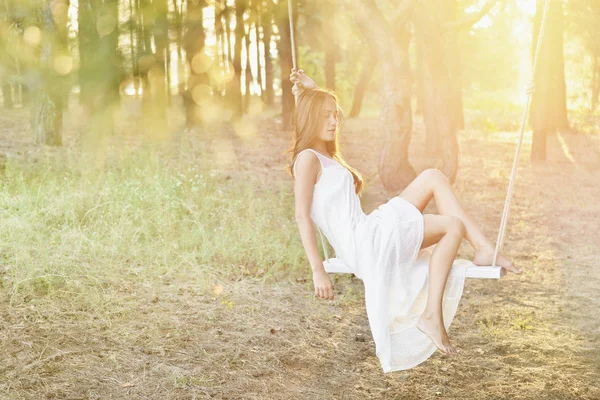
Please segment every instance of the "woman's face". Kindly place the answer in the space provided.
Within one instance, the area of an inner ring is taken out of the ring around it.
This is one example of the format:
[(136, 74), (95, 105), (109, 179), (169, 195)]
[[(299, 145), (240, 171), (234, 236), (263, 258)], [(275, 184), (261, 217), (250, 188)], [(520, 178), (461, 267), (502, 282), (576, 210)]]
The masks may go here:
[(321, 118), (323, 122), (322, 128), (319, 134), (319, 138), (324, 141), (334, 141), (337, 133), (337, 126), (338, 128), (337, 119), (338, 115), (337, 106), (336, 102), (332, 98), (328, 97), (325, 102), (323, 108), (321, 112)]

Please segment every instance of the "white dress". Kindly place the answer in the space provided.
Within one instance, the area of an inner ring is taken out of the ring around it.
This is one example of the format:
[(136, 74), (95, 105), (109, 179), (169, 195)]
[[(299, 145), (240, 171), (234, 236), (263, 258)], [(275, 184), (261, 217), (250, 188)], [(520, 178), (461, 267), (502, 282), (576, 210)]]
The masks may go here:
[[(367, 215), (362, 211), (360, 199), (356, 193), (352, 174), (338, 162), (312, 149), (304, 149), (316, 154), (321, 163), (322, 170), (321, 175), (314, 187), (310, 214), (313, 221), (321, 230), (335, 251), (336, 257), (341, 259), (364, 284), (366, 310), (378, 357), (384, 372), (409, 369), (427, 360), (437, 349), (433, 341), (416, 327), (416, 322), (425, 309), (428, 290), (428, 265), (431, 252), (427, 249), (419, 251), (423, 238), (424, 221), (421, 212), (411, 203), (397, 196), (389, 200)], [(449, 276), (443, 297), (444, 325), (448, 331), (463, 293), (466, 265), (454, 265)]]

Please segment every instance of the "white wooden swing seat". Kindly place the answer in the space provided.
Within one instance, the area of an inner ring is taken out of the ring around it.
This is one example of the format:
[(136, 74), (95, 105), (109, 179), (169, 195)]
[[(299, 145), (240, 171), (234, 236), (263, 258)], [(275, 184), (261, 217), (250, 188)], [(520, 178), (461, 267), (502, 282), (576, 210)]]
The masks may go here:
[[(505, 269), (499, 266), (476, 266), (470, 261), (463, 259), (456, 259), (453, 263), (453, 268), (462, 265), (469, 265), (466, 271), (466, 277), (469, 278), (494, 279), (501, 279), (505, 274)], [(332, 258), (327, 260), (323, 264), (326, 272), (331, 273), (353, 273), (339, 258)], [(419, 256), (415, 262), (429, 262), (429, 257), (423, 257)], [(419, 253), (429, 250), (424, 249)]]
[[(479, 266), (475, 265), (470, 261), (463, 259), (455, 259), (450, 274), (457, 267), (467, 265), (466, 274), (466, 278), (495, 279), (501, 279), (506, 273), (505, 269), (499, 266)], [(317, 226), (321, 239), (322, 246), (325, 254), (325, 259), (323, 263), (325, 271), (329, 273), (353, 273), (351, 269), (340, 259), (336, 257), (330, 258), (321, 231)], [(436, 246), (432, 246), (428, 248), (420, 250), (414, 263), (422, 263), (428, 266), (432, 251), (431, 249)]]

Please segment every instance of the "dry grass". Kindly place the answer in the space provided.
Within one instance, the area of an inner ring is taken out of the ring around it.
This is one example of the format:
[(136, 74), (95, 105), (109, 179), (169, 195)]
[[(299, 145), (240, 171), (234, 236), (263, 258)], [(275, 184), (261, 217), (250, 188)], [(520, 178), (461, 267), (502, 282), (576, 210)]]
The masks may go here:
[[(0, 279), (0, 343), (0, 399), (417, 399), (600, 399), (600, 270), (598, 266), (600, 213), (598, 136), (566, 135), (550, 140), (549, 163), (531, 164), (527, 159), (529, 143), (524, 146), (504, 251), (527, 270), (521, 277), (509, 276), (500, 281), (469, 281), (449, 335), (463, 351), (455, 360), (436, 354), (415, 369), (383, 375), (375, 353), (364, 308), (363, 284), (352, 276), (335, 275), (336, 299), (330, 302), (314, 299), (308, 266), (291, 215), (291, 180), (283, 170), (288, 139), (270, 121), (261, 121), (257, 139), (245, 143), (232, 134), (185, 136), (170, 141), (174, 150), (159, 158), (161, 178), (153, 182), (146, 173), (156, 158), (142, 158), (142, 194), (155, 193), (154, 201), (176, 186), (175, 173), (192, 166), (201, 154), (214, 154), (213, 162), (205, 166), (219, 170), (211, 187), (222, 197), (198, 196), (192, 191), (170, 195), (178, 203), (185, 202), (192, 211), (113, 192), (106, 198), (121, 199), (124, 205), (144, 204), (140, 225), (150, 236), (147, 241), (126, 239), (136, 228), (116, 223), (136, 215), (115, 206), (106, 225), (82, 224), (80, 219), (67, 219), (67, 228), (79, 224), (80, 230), (41, 228), (39, 220), (50, 209), (60, 216), (69, 215), (61, 206), (79, 207), (76, 195), (88, 200), (85, 210), (91, 210), (102, 197), (80, 176), (66, 183), (41, 207), (17, 208), (18, 192), (29, 200), (39, 190), (49, 195), (61, 174), (38, 180), (41, 167), (32, 166), (19, 191), (14, 179), (5, 183)], [(455, 189), (473, 216), (493, 238), (500, 220), (516, 133), (468, 131), (461, 134), (462, 165)], [(379, 134), (376, 120), (346, 121), (342, 150), (351, 165), (358, 165), (368, 181), (363, 207), (368, 213), (393, 194), (384, 193), (375, 176)], [(4, 146), (15, 160), (47, 160), (46, 151), (22, 139), (26, 115), (0, 114)], [(229, 214), (219, 209), (219, 217), (230, 215), (207, 249), (192, 244), (200, 235), (196, 217), (221, 201), (231, 204)], [(417, 124), (411, 155), (417, 171), (435, 164), (423, 156), (423, 128)], [(80, 145), (76, 127), (71, 128), (66, 147), (52, 156), (67, 160)], [(130, 172), (113, 181), (113, 190), (134, 177)], [(74, 248), (85, 236), (93, 244), (76, 254)], [(53, 248), (42, 238), (50, 233), (63, 244)], [(62, 277), (24, 280), (61, 270)], [(139, 149), (133, 132), (127, 138), (127, 148)], [(244, 182), (254, 185), (258, 192), (237, 189)], [(465, 244), (459, 256), (469, 258), (470, 250)], [(245, 203), (251, 211), (235, 218)], [(172, 227), (168, 230), (152, 227), (154, 222)], [(100, 221), (92, 211), (85, 219)], [(107, 177), (96, 170), (96, 182)], [(8, 176), (19, 176), (10, 166)], [(106, 157), (95, 165), (107, 166)], [(17, 252), (19, 242), (27, 252)]]

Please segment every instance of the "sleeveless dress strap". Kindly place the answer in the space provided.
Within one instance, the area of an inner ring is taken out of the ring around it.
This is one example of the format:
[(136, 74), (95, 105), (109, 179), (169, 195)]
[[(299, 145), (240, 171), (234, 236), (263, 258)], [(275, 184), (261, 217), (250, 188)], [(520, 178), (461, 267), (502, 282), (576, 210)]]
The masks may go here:
[(321, 159), (321, 155), (317, 152), (312, 149), (308, 148), (299, 152), (294, 161), (293, 169), (294, 171), (294, 176), (296, 173), (296, 164), (299, 155), (306, 151), (310, 151), (317, 155), (318, 158), (322, 168), (324, 168), (324, 165)]

